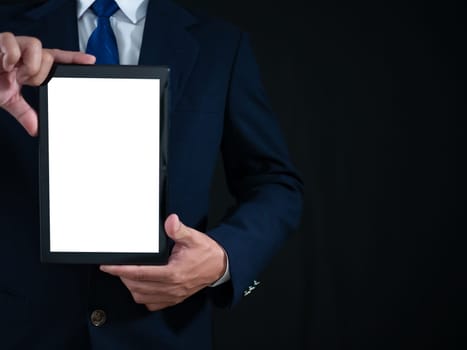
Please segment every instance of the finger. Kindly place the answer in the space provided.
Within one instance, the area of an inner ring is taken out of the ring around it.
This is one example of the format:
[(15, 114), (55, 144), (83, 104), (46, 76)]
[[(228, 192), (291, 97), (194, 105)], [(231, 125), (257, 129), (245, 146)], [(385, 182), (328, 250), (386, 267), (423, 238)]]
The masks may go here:
[(155, 311), (175, 305), (180, 303), (186, 300), (186, 296), (182, 297), (178, 297), (174, 296), (167, 297), (163, 295), (157, 296), (159, 295), (148, 296), (144, 295), (140, 295), (135, 293), (131, 295), (137, 304), (145, 304), (147, 308), (151, 311)]
[(59, 63), (68, 64), (94, 64), (96, 59), (95, 56), (80, 52), (74, 51), (67, 51), (56, 49), (46, 49), (44, 50), (51, 54), (55, 62)]
[(109, 274), (123, 278), (138, 281), (164, 282), (168, 282), (171, 280), (172, 270), (169, 265), (159, 266), (142, 266), (124, 265), (120, 266), (116, 265), (100, 265), (100, 270)]
[(165, 220), (165, 229), (168, 236), (175, 242), (181, 243), (186, 245), (190, 245), (198, 232), (195, 230), (184, 225), (176, 214), (172, 214)]
[(150, 304), (154, 303), (168, 305), (173, 305), (180, 302), (184, 300), (183, 298), (171, 297), (163, 295), (158, 295), (154, 294), (152, 295), (135, 293), (131, 293), (133, 300), (138, 304)]
[[(141, 288), (135, 288), (135, 281), (130, 280), (121, 278), (122, 281), (127, 288), (130, 292), (134, 301), (138, 304), (145, 304), (158, 303), (168, 305), (172, 305), (178, 303), (186, 298), (186, 294), (174, 287), (171, 288), (165, 285), (158, 284), (159, 287), (148, 290), (143, 289), (141, 292)], [(148, 286), (149, 286), (148, 282), (139, 282)]]
[(167, 284), (165, 283), (149, 281), (138, 281), (130, 279), (124, 277), (120, 277), (121, 280), (128, 289), (133, 293), (148, 295), (153, 295), (155, 294), (159, 296), (163, 294), (163, 291), (167, 289)]
[(17, 78), (19, 83), (23, 85), (37, 86), (41, 84), (46, 80), (53, 65), (54, 59), (51, 54), (45, 50), (41, 50), (41, 61), (39, 69), (34, 75), (29, 75), (24, 72), (22, 67), (18, 70), (18, 74)]
[(42, 58), (39, 69), (35, 75), (29, 75), (23, 71), (23, 66), (18, 73), (18, 79), (21, 84), (36, 86), (42, 84), (47, 78), (54, 62), (62, 63), (85, 64), (93, 64), (95, 61), (95, 57), (81, 52), (70, 51), (66, 51), (55, 49), (44, 49), (42, 52)]
[(43, 49), (42, 52), (42, 58), (40, 68), (38, 72), (33, 76), (28, 77), (25, 81), (20, 80), (25, 75), (20, 72), (18, 73), (20, 83), (35, 86), (42, 84), (47, 78), (54, 62), (62, 63), (85, 64), (92, 64), (96, 61), (94, 56), (85, 54), (80, 52), (64, 51), (56, 49)]
[(18, 36), (16, 39), (21, 51), (21, 64), (19, 68), (19, 74), (25, 76), (32, 76), (37, 74), (41, 67), (42, 57), (42, 44), (38, 39), (31, 37)]
[(26, 130), (31, 136), (36, 136), (38, 129), (38, 121), (37, 114), (34, 110), (25, 100), (22, 95), (18, 93), (18, 95), (10, 99), (10, 101), (1, 107), (4, 109), (17, 119), (17, 120)]
[(141, 294), (135, 293), (131, 293), (132, 295), (132, 297), (135, 303), (140, 304), (160, 303), (165, 303), (164, 301), (160, 300), (158, 300), (157, 296), (151, 295)]
[(15, 37), (12, 33), (0, 33), (0, 52), (2, 56), (0, 68), (0, 72), (9, 72), (13, 70), (15, 65), (18, 63), (21, 57), (21, 50)]
[(171, 304), (159, 303), (154, 303), (150, 304), (147, 304), (145, 305), (148, 310), (152, 312), (161, 310), (169, 306), (171, 306)]

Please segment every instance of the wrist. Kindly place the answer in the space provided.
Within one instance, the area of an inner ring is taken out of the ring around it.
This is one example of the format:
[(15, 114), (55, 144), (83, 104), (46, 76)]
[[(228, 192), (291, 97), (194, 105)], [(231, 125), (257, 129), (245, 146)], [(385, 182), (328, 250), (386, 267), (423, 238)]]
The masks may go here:
[(222, 263), (218, 266), (222, 266), (221, 267), (219, 274), (218, 274), (216, 279), (210, 284), (210, 287), (215, 287), (224, 283), (230, 280), (230, 276), (229, 261), (228, 256), (224, 249), (219, 245), (220, 250), (221, 248), (222, 254)]

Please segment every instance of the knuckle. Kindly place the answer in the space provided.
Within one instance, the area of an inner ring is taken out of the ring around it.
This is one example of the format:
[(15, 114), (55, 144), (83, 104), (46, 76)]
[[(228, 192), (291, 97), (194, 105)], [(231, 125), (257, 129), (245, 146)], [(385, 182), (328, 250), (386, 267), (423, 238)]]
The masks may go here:
[(206, 251), (213, 251), (215, 250), (215, 246), (212, 243), (212, 242), (206, 239), (201, 239), (203, 240), (199, 240), (198, 243), (201, 249), (205, 250)]
[[(8, 45), (4, 53), (8, 62), (13, 63), (15, 63), (19, 61), (21, 57), (21, 51), (18, 45), (14, 44), (12, 45)], [(12, 38), (13, 42), (15, 40), (13, 36)], [(4, 40), (7, 41), (9, 40)]]
[(12, 50), (7, 53), (7, 60), (12, 63), (16, 63), (20, 60), (21, 56), (21, 51), (18, 49), (20, 48), (13, 48)]
[(29, 45), (37, 49), (41, 49), (42, 47), (42, 43), (39, 39), (34, 37), (30, 37), (29, 40)]
[(38, 50), (42, 49), (42, 43), (38, 38), (30, 36), (18, 36), (17, 38), (21, 42), (20, 46), (21, 46), (26, 50)]
[(176, 273), (172, 272), (169, 273), (164, 276), (164, 280), (168, 283), (175, 283), (176, 277)]
[(180, 287), (182, 288), (177, 289), (174, 296), (178, 303), (182, 301), (186, 298), (187, 294), (187, 292), (186, 288)]
[(183, 272), (176, 270), (178, 271), (173, 271), (169, 278), (172, 283), (176, 284), (180, 284), (185, 280), (185, 276)]
[(26, 76), (28, 77), (27, 79), (27, 83), (28, 85), (37, 86), (43, 83), (46, 78), (48, 74), (48, 70), (39, 70), (38, 72), (26, 71), (25, 69)]
[(172, 301), (172, 305), (176, 305), (181, 303), (187, 299), (187, 296), (185, 295), (181, 295), (183, 296), (180, 296), (176, 298)]
[(28, 85), (36, 86), (41, 84), (42, 82), (42, 81), (41, 77), (35, 76), (27, 80)]
[(141, 294), (144, 293), (144, 289), (140, 286), (136, 285), (135, 286), (131, 286), (130, 290), (135, 293), (137, 294)]
[(57, 55), (59, 51), (60, 50), (53, 48), (55, 49), (47, 49), (43, 51), (45, 51), (50, 55), (53, 57)]
[(182, 285), (172, 290), (171, 295), (172, 293), (172, 298), (178, 302), (182, 301), (183, 300), (187, 297), (189, 293), (189, 288), (188, 290), (187, 286)]
[(147, 304), (146, 307), (148, 310), (154, 312), (152, 311), (157, 311), (159, 308), (158, 309), (157, 305), (153, 304)]
[(9, 31), (0, 33), (0, 37), (3, 41), (8, 42), (6, 41), (11, 41), (16, 40), (15, 37), (15, 35), (11, 32), (7, 32)]
[(146, 279), (146, 273), (142, 270), (139, 269), (135, 271), (135, 279), (139, 281), (142, 281)]
[(43, 50), (42, 57), (42, 64), (45, 65), (49, 65), (53, 64), (54, 60), (54, 58), (52, 54), (47, 51)]
[(132, 296), (134, 301), (136, 302), (134, 303), (140, 304), (144, 304), (143, 295), (137, 292), (132, 292)]
[(168, 278), (169, 282), (173, 283), (177, 283), (179, 279), (179, 274), (178, 272), (174, 272), (168, 276)]
[(170, 301), (167, 305), (168, 307), (173, 306), (174, 306), (180, 303), (182, 301), (177, 300), (174, 300)]

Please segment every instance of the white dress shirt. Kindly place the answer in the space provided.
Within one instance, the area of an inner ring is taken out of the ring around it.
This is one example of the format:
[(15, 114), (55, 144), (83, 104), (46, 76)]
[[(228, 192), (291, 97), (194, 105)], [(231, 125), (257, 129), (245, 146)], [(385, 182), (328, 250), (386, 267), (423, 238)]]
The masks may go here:
[[(143, 37), (144, 27), (149, 0), (115, 0), (120, 9), (115, 12), (110, 18), (110, 23), (115, 35), (118, 47), (120, 64), (125, 65), (137, 65), (139, 60)], [(97, 26), (97, 17), (90, 8), (95, 0), (77, 0), (77, 7), (78, 29), (80, 51), (85, 52), (88, 40), (91, 34)], [(223, 276), (210, 287), (215, 287), (230, 280), (230, 273), (228, 257), (226, 270)]]
[[(140, 51), (142, 43), (145, 20), (149, 0), (115, 0), (120, 9), (114, 15), (110, 17), (110, 22), (116, 38), (119, 54), (120, 64), (127, 65), (137, 65), (139, 60)], [(95, 0), (77, 0), (77, 6), (79, 42), (80, 51), (85, 52), (88, 40), (91, 34), (97, 26), (97, 17), (90, 8)]]

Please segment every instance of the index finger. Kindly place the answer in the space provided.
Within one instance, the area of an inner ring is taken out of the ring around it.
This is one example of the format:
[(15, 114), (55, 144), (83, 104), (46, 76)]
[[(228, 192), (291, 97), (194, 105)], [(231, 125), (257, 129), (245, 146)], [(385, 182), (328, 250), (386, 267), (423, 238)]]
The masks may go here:
[(17, 62), (20, 60), (21, 55), (21, 51), (18, 43), (15, 37), (12, 33), (6, 32), (8, 33), (0, 33), (0, 56), (1, 58), (0, 71), (8, 72), (12, 70)]
[(94, 64), (96, 59), (95, 56), (87, 54), (82, 52), (74, 51), (68, 51), (57, 49), (43, 49), (50, 53), (54, 59), (54, 62), (58, 63), (71, 64)]
[(121, 277), (136, 281), (166, 282), (170, 280), (170, 276), (173, 274), (173, 270), (170, 265), (152, 266), (126, 265), (101, 265), (100, 270), (115, 276)]

